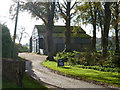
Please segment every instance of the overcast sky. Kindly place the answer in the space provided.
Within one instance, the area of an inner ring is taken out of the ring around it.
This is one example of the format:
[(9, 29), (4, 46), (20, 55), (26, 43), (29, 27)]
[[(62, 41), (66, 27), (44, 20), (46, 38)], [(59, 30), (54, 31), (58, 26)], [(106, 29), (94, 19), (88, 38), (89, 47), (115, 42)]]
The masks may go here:
[[(26, 12), (22, 12), (24, 13), (19, 13), (18, 20), (17, 34), (19, 34), (19, 31), (20, 27), (25, 27), (25, 31), (30, 35), (26, 37), (27, 38), (22, 39), (21, 43), (24, 44), (29, 43), (29, 39), (32, 33), (32, 31), (35, 25), (39, 25), (43, 24), (42, 20), (36, 20), (30, 17), (32, 16), (28, 13)], [(13, 36), (14, 29), (15, 23), (15, 21), (10, 19), (8, 18), (10, 18), (9, 15), (10, 17), (9, 11), (10, 5), (13, 3), (12, 0), (1, 0), (0, 3), (0, 21), (3, 25), (4, 22), (6, 26), (7, 25), (10, 30), (11, 35)], [(92, 29), (91, 27), (93, 26), (89, 25), (85, 27), (83, 24), (81, 27), (85, 30), (87, 34), (92, 35), (91, 31)], [(61, 21), (63, 20), (58, 20), (60, 21), (54, 24), (57, 25), (63, 25), (65, 24)], [(97, 37), (100, 37), (100, 33), (97, 32)], [(16, 41), (17, 43), (17, 40)]]

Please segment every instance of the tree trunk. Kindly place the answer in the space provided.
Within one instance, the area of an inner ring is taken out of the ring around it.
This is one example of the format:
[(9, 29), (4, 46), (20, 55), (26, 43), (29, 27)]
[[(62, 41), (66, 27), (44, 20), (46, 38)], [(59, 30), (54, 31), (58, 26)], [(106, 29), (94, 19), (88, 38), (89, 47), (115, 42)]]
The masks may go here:
[(115, 33), (116, 37), (115, 38), (116, 48), (115, 52), (118, 53), (119, 51), (119, 45), (118, 32), (118, 21), (117, 23), (119, 13), (118, 10), (119, 7), (117, 6), (119, 6), (116, 1), (116, 12), (115, 10), (116, 16), (116, 20), (115, 24), (116, 22), (115, 27)]
[(96, 51), (96, 16), (97, 10), (96, 12), (95, 2), (94, 5), (94, 11), (92, 11), (92, 7), (93, 8), (91, 4), (91, 2), (89, 2), (89, 3), (91, 7), (90, 11), (92, 19), (93, 30), (93, 34), (92, 45), (92, 49), (95, 53)]
[(71, 35), (70, 24), (70, 4), (72, 3), (68, 2), (67, 3), (67, 10), (66, 14), (67, 12), (66, 24), (65, 37), (65, 46), (66, 50), (64, 51), (68, 52), (71, 51), (71, 41), (70, 43), (71, 39)]
[(116, 48), (115, 52), (118, 53), (119, 51), (119, 43), (118, 34), (118, 30), (116, 29), (115, 31), (116, 37), (115, 41), (116, 39)]
[(47, 47), (48, 55), (47, 60), (54, 60), (53, 55), (53, 40), (52, 33), (52, 29), (48, 24), (47, 29), (47, 34), (46, 32), (47, 38)]
[(104, 14), (100, 11), (98, 12), (99, 18), (99, 22), (101, 30), (101, 49), (103, 46), (103, 33), (104, 35), (103, 30), (104, 32), (103, 27), (103, 16), (101, 16), (102, 13), (102, 15)]
[[(53, 31), (54, 21), (53, 23), (54, 16), (55, 2), (51, 3), (53, 2), (49, 2), (48, 5), (47, 9), (48, 13), (47, 19), (48, 21), (46, 27), (47, 30), (46, 30), (47, 44), (48, 55), (47, 60), (54, 60), (53, 55), (54, 55), (53, 46), (53, 39), (52, 35)], [(51, 6), (51, 10), (50, 8)]]
[(103, 31), (104, 31), (101, 25), (101, 50), (103, 46), (103, 39), (104, 41), (103, 37), (104, 35)]
[(94, 14), (95, 14), (95, 17), (93, 21), (93, 42), (92, 40), (93, 44), (93, 51), (96, 52), (96, 10)]
[(102, 42), (103, 45), (102, 50), (102, 54), (104, 58), (108, 55), (107, 54), (108, 40), (109, 30), (111, 17), (110, 4), (110, 2), (106, 2), (104, 8), (105, 6), (105, 13), (104, 22), (105, 20), (104, 25), (104, 29), (103, 34), (104, 32), (103, 39), (103, 44)]

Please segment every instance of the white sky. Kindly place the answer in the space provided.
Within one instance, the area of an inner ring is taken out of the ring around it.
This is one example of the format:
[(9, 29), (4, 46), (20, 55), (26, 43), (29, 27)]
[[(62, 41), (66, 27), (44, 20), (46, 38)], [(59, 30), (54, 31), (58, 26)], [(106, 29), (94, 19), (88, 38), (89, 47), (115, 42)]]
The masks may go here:
[[(19, 13), (18, 20), (17, 35), (19, 33), (18, 29), (22, 26), (23, 27), (25, 27), (25, 31), (30, 35), (28, 36), (31, 36), (32, 32), (33, 29), (35, 25), (39, 25), (43, 24), (42, 20), (36, 20), (30, 17), (32, 16), (28, 13), (26, 12), (22, 12), (24, 13)], [(9, 10), (11, 3), (12, 5), (12, 0), (1, 0), (0, 3), (0, 21), (3, 25), (4, 22), (6, 26), (7, 25), (10, 30), (11, 35), (13, 36), (14, 29), (15, 23), (16, 22), (10, 19), (9, 18), (10, 14), (9, 16)], [(83, 24), (81, 27), (85, 30), (87, 34), (92, 35), (91, 30), (93, 29), (91, 27), (93, 26), (89, 25), (85, 27)], [(27, 38), (23, 38), (21, 42), (23, 44), (29, 43), (29, 39), (30, 37), (25, 37)], [(55, 25), (63, 25), (65, 24), (61, 21), (63, 20), (59, 20), (59, 22), (56, 22)], [(100, 33), (97, 32), (97, 37), (100, 37)], [(17, 40), (16, 41), (17, 43)]]

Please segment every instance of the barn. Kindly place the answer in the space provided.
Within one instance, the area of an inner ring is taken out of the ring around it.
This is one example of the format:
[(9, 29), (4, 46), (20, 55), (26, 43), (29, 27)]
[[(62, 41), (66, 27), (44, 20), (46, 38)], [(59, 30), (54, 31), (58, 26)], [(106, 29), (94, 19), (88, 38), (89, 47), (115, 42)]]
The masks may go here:
[[(81, 27), (75, 26), (71, 26), (71, 50), (79, 51), (83, 51), (90, 50), (91, 44), (92, 44), (91, 41), (91, 36), (90, 36), (87, 34), (86, 33)], [(44, 25), (35, 25), (35, 26), (32, 33), (30, 40), (30, 52), (35, 52), (41, 54), (47, 54), (46, 41), (45, 33), (46, 29), (46, 26)], [(66, 26), (54, 26), (53, 31), (53, 41), (54, 53), (55, 55), (58, 51), (59, 52), (63, 51), (65, 47), (64, 40), (65, 35), (64, 33), (66, 28), (64, 27)]]

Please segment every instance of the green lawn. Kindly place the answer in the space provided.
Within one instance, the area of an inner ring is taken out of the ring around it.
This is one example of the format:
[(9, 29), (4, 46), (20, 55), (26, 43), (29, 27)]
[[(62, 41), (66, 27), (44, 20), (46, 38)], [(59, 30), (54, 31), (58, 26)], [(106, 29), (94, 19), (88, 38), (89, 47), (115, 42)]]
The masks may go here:
[[(35, 80), (29, 76), (25, 74), (23, 80), (24, 87), (22, 88), (40, 88), (47, 89), (47, 87), (46, 87)], [(19, 87), (14, 83), (7, 80), (8, 79), (3, 78), (2, 81), (2, 88), (21, 88)]]
[(57, 63), (52, 61), (44, 61), (42, 64), (47, 67), (54, 70), (60, 71), (62, 73), (69, 75), (76, 76), (89, 81), (89, 80), (93, 80), (105, 83), (119, 87), (120, 87), (120, 75), (119, 77), (120, 73), (116, 72), (106, 72), (90, 69), (84, 69), (79, 67), (79, 65), (71, 66), (57, 67)]

